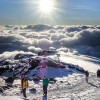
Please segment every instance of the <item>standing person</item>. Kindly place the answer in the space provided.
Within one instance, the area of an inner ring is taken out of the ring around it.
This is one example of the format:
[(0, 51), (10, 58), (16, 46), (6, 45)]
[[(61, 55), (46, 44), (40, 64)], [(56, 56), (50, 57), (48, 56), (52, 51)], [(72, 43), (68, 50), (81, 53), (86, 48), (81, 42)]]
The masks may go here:
[(21, 76), (21, 86), (23, 94), (24, 97), (27, 98), (26, 94), (26, 90), (28, 87), (28, 81), (24, 74)]
[(86, 78), (86, 82), (88, 82), (89, 72), (87, 71), (85, 71)]
[(100, 77), (100, 70), (98, 68), (97, 73), (97, 77)]
[(43, 82), (43, 95), (46, 96), (47, 96), (47, 89), (49, 82), (48, 78), (45, 76), (44, 75)]
[(97, 77), (98, 83), (98, 87), (100, 87), (100, 69), (98, 69), (97, 72)]

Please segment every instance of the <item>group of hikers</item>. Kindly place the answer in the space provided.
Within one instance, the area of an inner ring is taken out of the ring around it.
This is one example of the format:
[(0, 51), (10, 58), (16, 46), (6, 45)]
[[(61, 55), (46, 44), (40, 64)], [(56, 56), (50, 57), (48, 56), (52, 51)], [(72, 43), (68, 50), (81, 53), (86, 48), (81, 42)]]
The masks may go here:
[[(21, 78), (21, 84), (22, 92), (24, 97), (27, 98), (26, 91), (26, 90), (28, 87), (28, 80), (25, 75), (22, 75)], [(49, 80), (45, 75), (42, 81), (43, 87), (43, 96), (47, 96), (47, 89), (49, 82)]]
[[(89, 80), (88, 82), (89, 76), (89, 71), (86, 70), (85, 73), (86, 77), (86, 81), (88, 84)], [(99, 79), (100, 75), (100, 69), (98, 69), (96, 74), (98, 75), (96, 75)]]
[[(41, 79), (42, 80), (43, 88), (43, 96), (45, 96), (46, 98), (47, 94), (47, 88), (49, 83), (49, 79), (47, 77), (47, 60), (45, 56), (47, 55), (47, 52), (43, 51), (45, 52), (42, 52), (41, 56), (42, 54), (42, 56), (37, 68), (38, 69), (37, 74), (37, 79), (40, 80)], [(22, 71), (21, 76), (21, 84), (22, 92), (24, 97), (27, 98), (26, 91), (27, 87), (28, 89), (29, 82), (28, 84), (28, 79), (26, 73), (23, 73)]]

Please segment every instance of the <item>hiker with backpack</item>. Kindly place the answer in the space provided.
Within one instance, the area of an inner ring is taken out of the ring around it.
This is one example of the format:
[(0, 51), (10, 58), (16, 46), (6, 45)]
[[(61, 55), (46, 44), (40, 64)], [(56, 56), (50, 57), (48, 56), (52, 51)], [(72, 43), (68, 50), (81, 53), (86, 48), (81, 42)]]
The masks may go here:
[(27, 98), (26, 91), (26, 90), (28, 87), (28, 80), (25, 75), (26, 74), (22, 74), (21, 77), (21, 86), (22, 92), (24, 97)]
[(49, 82), (48, 78), (46, 76), (45, 75), (42, 82), (43, 84), (43, 95), (46, 96), (47, 96), (47, 90)]
[(86, 82), (88, 82), (89, 72), (87, 71), (85, 71), (86, 78)]
[(97, 77), (100, 77), (100, 69), (98, 69), (97, 72)]
[(100, 87), (100, 68), (99, 70), (98, 68), (97, 73), (98, 82), (99, 86), (97, 87)]

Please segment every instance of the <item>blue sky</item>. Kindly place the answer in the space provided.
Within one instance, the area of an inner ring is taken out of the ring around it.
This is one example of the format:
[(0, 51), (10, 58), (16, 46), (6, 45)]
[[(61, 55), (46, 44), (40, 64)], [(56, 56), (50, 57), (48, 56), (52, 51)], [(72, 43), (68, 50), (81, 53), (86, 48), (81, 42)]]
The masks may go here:
[(53, 11), (48, 14), (46, 14), (39, 12), (38, 4), (40, 0), (0, 0), (0, 24), (25, 24), (43, 24), (60, 25), (78, 25), (82, 24), (91, 25), (95, 25), (99, 24), (100, 26), (100, 0), (52, 0), (54, 3), (54, 7)]

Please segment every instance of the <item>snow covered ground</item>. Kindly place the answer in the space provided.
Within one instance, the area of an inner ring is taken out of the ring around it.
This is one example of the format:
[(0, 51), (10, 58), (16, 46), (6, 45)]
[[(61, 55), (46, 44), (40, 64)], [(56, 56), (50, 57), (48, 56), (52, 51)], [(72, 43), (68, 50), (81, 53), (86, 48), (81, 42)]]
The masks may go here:
[[(100, 59), (95, 59), (97, 58), (93, 59), (95, 58), (90, 58), (89, 56), (87, 57), (82, 55), (76, 56), (78, 55), (74, 55), (71, 53), (66, 53), (68, 54), (64, 53), (61, 53), (60, 56), (60, 61), (63, 62), (72, 64), (77, 65), (78, 65), (86, 70), (88, 70), (90, 72), (94, 72), (94, 74), (97, 70), (98, 69), (100, 68)], [(56, 59), (56, 56), (55, 57)], [(53, 57), (52, 56), (52, 58), (53, 58)]]
[[(85, 80), (85, 75), (82, 73), (73, 69), (65, 68), (56, 68), (48, 67), (48, 77), (54, 77), (57, 81), (53, 83), (50, 83), (48, 89), (48, 94), (47, 98), (43, 97), (42, 84), (42, 79), (38, 84), (33, 82), (34, 81), (29, 81), (29, 87), (27, 91), (27, 95), (30, 100), (100, 100), (100, 88), (98, 88), (100, 81), (97, 81), (100, 79), (97, 79), (96, 74), (97, 69), (100, 67), (100, 61), (98, 60), (97, 62), (97, 59), (95, 64), (95, 59), (94, 59), (87, 57), (81, 57), (74, 55), (67, 55), (61, 54), (60, 59), (60, 61), (62, 61), (75, 64), (76, 66), (77, 64), (85, 69), (86, 69), (90, 71), (89, 82), (88, 84)], [(6, 90), (5, 90), (3, 94), (1, 94), (0, 99), (1, 100), (8, 100), (8, 97), (11, 100), (22, 100), (23, 97), (22, 96), (20, 85), (20, 80), (15, 80), (13, 86)], [(48, 56), (51, 57), (54, 59), (56, 59), (55, 54), (54, 56)], [(32, 91), (32, 88), (35, 88), (36, 90), (37, 91)], [(1, 83), (4, 85), (3, 80)]]

